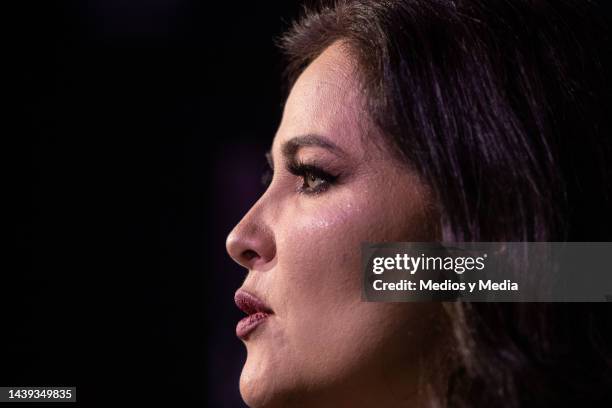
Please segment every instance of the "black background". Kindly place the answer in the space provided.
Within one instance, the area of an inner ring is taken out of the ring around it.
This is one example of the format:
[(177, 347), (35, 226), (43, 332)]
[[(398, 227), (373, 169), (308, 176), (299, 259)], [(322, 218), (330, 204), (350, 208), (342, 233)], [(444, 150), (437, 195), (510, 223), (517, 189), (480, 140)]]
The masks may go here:
[(266, 165), (262, 154), (269, 146), (281, 116), (281, 59), (273, 41), (299, 12), (296, 2), (209, 2), (190, 0), (98, 0), (75, 2), (19, 2), (4, 11), (8, 30), (2, 63), (11, 72), (4, 75), (7, 103), (3, 123), (4, 211), (8, 241), (2, 262), (2, 359), (0, 363), (0, 386), (76, 386), (78, 403), (68, 406), (115, 406), (125, 399), (139, 406), (162, 403), (171, 406), (243, 407), (238, 391), (238, 377), (246, 353), (233, 331), (241, 314), (233, 304), (233, 295), (245, 274), (225, 253), (225, 237), (261, 192), (260, 175)]
[(266, 166), (263, 154), (270, 144), (280, 118), (283, 97), (281, 75), (282, 61), (273, 41), (299, 12), (298, 1), (210, 2), (191, 0), (85, 0), (76, 2), (60, 1), (7, 2), (2, 5), (5, 32), (2, 57), (5, 106), (1, 133), (3, 228), (10, 244), (3, 246), (0, 274), (1, 324), (0, 386), (76, 386), (78, 403), (66, 406), (100, 407), (117, 406), (124, 400), (136, 405), (242, 407), (237, 383), (246, 350), (233, 331), (242, 314), (233, 303), (233, 294), (246, 274), (225, 253), (225, 237), (261, 193), (260, 176)]

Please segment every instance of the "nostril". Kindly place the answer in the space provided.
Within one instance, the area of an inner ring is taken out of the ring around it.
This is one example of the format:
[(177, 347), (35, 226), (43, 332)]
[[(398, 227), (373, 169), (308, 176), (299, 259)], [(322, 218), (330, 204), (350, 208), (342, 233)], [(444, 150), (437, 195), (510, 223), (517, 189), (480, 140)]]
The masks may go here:
[(254, 251), (252, 250), (245, 250), (242, 255), (248, 262), (259, 255)]

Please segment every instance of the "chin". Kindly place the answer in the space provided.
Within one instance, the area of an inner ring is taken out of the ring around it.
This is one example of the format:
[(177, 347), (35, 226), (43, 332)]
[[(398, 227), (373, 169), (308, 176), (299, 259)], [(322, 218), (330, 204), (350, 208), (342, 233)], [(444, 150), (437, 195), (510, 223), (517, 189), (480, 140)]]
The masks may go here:
[(252, 356), (249, 356), (243, 368), (240, 378), (240, 393), (242, 398), (247, 405), (252, 408), (268, 408), (281, 406), (278, 402), (277, 392), (272, 388), (278, 385), (279, 376), (267, 375), (265, 365), (259, 361), (253, 361)]
[(298, 392), (298, 388), (290, 380), (291, 376), (282, 375), (278, 369), (273, 369), (264, 362), (253, 360), (247, 360), (241, 374), (239, 387), (241, 396), (244, 402), (251, 408), (273, 408), (300, 407), (304, 405), (299, 403), (303, 401), (304, 393)]
[(242, 375), (240, 381), (240, 393), (243, 400), (250, 408), (279, 408), (288, 406), (284, 401), (280, 394), (271, 388), (266, 382), (259, 379), (245, 379), (245, 375)]

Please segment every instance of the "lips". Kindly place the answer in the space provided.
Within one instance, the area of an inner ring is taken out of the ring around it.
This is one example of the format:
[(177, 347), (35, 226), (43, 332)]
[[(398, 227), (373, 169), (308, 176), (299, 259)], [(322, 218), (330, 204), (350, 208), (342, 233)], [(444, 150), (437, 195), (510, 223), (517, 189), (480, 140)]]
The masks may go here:
[(236, 327), (236, 335), (240, 338), (244, 340), (248, 339), (249, 335), (273, 313), (272, 309), (266, 305), (263, 301), (253, 294), (240, 289), (235, 293), (235, 302), (239, 309), (248, 315), (239, 321)]

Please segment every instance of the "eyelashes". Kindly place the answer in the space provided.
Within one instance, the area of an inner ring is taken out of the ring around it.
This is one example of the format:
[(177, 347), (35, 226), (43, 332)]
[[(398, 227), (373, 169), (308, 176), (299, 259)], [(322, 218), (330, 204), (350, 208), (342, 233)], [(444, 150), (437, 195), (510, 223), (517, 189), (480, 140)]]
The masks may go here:
[(269, 168), (267, 168), (263, 173), (260, 180), (261, 184), (266, 188), (270, 185), (272, 178), (272, 174), (273, 176), (272, 170)]
[[(326, 191), (337, 182), (339, 175), (334, 175), (313, 164), (309, 164), (302, 162), (289, 162), (287, 165), (287, 171), (293, 175), (302, 179), (302, 184), (297, 188), (297, 192), (308, 195), (314, 195), (322, 193)], [(272, 169), (267, 169), (263, 174), (261, 178), (262, 184), (267, 188), (271, 182), (273, 174)]]
[(335, 184), (338, 177), (327, 172), (315, 165), (301, 162), (292, 162), (288, 164), (288, 171), (294, 175), (302, 178), (303, 182), (302, 185), (298, 188), (298, 192), (306, 194), (318, 194), (323, 192), (330, 188), (334, 184)]

